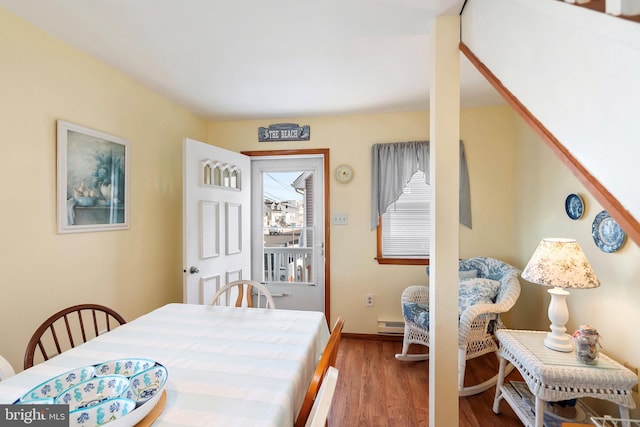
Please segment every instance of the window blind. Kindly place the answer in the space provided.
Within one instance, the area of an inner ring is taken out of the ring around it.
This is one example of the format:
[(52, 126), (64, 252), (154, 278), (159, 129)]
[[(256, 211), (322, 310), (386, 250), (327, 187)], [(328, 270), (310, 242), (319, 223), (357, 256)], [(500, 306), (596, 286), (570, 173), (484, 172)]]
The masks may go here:
[(402, 193), (396, 202), (392, 203), (382, 217), (382, 257), (397, 258), (423, 258), (429, 256), (430, 238), (430, 185), (425, 183), (425, 176), (423, 171), (417, 171), (404, 188)]

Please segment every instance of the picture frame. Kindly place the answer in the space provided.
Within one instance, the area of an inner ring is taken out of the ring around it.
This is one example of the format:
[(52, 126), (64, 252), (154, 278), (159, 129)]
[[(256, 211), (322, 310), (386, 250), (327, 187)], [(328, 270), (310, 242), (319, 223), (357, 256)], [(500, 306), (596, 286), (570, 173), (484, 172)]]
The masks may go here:
[(57, 213), (58, 233), (71, 233), (129, 229), (130, 172), (130, 143), (125, 139), (61, 120), (57, 120)]

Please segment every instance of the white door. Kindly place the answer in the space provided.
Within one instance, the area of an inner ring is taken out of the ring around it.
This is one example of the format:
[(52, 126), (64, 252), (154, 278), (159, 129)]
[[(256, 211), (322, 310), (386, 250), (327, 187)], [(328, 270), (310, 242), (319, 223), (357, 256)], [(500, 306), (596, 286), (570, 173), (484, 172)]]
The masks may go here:
[(250, 158), (244, 155), (190, 139), (185, 139), (183, 149), (183, 259), (184, 267), (183, 290), (183, 299), (184, 303), (209, 304), (213, 295), (223, 285), (234, 280), (251, 278), (250, 214), (251, 172)]
[(293, 156), (284, 156), (276, 158), (252, 158), (252, 268), (254, 278), (266, 284), (273, 295), (277, 309), (289, 309), (323, 311), (325, 307), (324, 246), (324, 160), (322, 156), (303, 157)]

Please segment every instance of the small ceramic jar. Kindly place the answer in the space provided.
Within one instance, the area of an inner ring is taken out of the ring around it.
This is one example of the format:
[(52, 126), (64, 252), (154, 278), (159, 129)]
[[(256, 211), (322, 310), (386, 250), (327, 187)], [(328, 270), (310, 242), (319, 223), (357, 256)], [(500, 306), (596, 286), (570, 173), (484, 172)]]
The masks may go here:
[(577, 360), (586, 364), (596, 364), (599, 354), (599, 349), (600, 345), (599, 340), (599, 335), (596, 329), (588, 325), (580, 325), (579, 329), (573, 334), (575, 345), (575, 351)]

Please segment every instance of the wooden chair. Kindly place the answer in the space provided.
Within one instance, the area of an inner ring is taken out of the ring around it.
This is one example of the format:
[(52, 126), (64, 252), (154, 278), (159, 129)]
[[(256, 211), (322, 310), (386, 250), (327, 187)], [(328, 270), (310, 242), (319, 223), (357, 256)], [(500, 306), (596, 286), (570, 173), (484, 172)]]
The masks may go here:
[[(233, 281), (220, 288), (212, 298), (210, 305), (220, 305), (220, 298), (224, 295), (226, 295), (226, 305), (230, 305), (231, 294), (233, 289), (237, 287), (237, 297), (235, 303), (235, 307), (253, 307), (260, 308), (263, 300), (265, 304), (264, 308), (275, 309), (275, 304), (272, 296), (269, 290), (260, 282), (249, 280), (236, 280), (238, 281)], [(257, 290), (257, 296), (255, 306), (252, 292), (254, 288)], [(245, 296), (246, 294), (246, 299), (244, 302)]]
[(65, 351), (126, 323), (125, 319), (119, 314), (110, 308), (95, 304), (80, 304), (62, 310), (52, 315), (39, 326), (32, 336), (26, 348), (24, 359), (24, 369), (28, 369), (34, 365), (36, 350), (39, 349), (42, 359), (46, 360)]
[(15, 373), (14, 369), (13, 368), (9, 362), (2, 356), (0, 356), (0, 381), (4, 380), (9, 377), (14, 375)]
[(296, 419), (294, 427), (305, 427), (311, 411), (319, 391), (329, 367), (334, 366), (336, 360), (339, 344), (344, 323), (344, 316), (339, 316), (332, 331), (329, 339), (314, 373), (306, 394), (301, 408)]
[(306, 423), (304, 427), (324, 427), (327, 423), (327, 419), (330, 409), (337, 384), (338, 374), (338, 369), (330, 365), (324, 377), (316, 398)]

